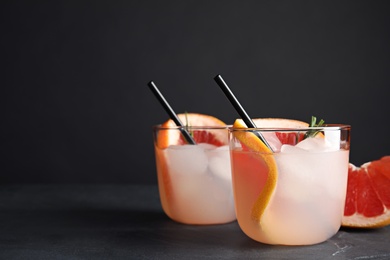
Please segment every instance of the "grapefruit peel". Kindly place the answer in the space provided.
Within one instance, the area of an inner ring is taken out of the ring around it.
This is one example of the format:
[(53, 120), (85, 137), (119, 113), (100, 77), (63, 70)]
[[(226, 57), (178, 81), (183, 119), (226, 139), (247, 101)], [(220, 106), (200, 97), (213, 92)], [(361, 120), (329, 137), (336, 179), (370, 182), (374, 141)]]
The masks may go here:
[[(239, 141), (251, 150), (257, 152), (265, 162), (269, 169), (268, 174), (267, 180), (264, 187), (256, 200), (255, 204), (253, 206), (251, 214), (252, 218), (257, 222), (260, 222), (263, 214), (267, 206), (271, 199), (273, 194), (276, 187), (278, 175), (277, 167), (276, 162), (273, 156), (262, 156), (262, 153), (272, 154), (272, 152), (254, 133), (237, 131), (233, 134)], [(241, 119), (237, 119), (233, 124), (233, 128), (243, 129), (247, 128)]]

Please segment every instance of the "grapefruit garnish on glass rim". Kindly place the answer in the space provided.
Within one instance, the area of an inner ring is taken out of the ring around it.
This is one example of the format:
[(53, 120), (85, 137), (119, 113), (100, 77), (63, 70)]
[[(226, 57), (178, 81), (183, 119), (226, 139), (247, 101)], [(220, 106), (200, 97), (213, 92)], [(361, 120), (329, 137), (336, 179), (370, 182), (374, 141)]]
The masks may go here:
[(348, 175), (348, 181), (347, 194), (344, 215), (342, 221), (342, 226), (346, 227), (361, 228), (379, 228), (390, 224), (390, 156), (386, 156), (378, 160), (366, 163), (359, 167), (349, 164)]
[[(276, 163), (274, 157), (270, 156), (272, 152), (254, 133), (237, 131), (234, 134), (237, 139), (242, 143), (243, 149), (247, 149), (258, 152), (259, 157), (257, 163), (261, 167), (268, 166), (268, 175), (266, 179), (259, 180), (250, 182), (255, 186), (253, 188), (258, 191), (253, 199), (255, 202), (252, 208), (251, 216), (255, 221), (260, 223), (263, 214), (275, 190), (278, 178), (278, 172)], [(275, 118), (263, 118), (259, 119), (253, 119), (253, 121), (258, 128), (279, 128), (283, 129), (290, 128), (307, 128), (309, 124), (301, 121), (295, 120)], [(296, 140), (296, 135), (293, 133), (284, 133), (282, 131), (276, 135), (279, 140), (282, 144), (288, 143), (291, 144), (295, 144)], [(239, 159), (244, 160), (251, 161), (251, 163), (246, 163), (244, 162), (236, 165), (253, 165), (254, 159), (252, 155), (248, 154)], [(238, 119), (233, 123), (233, 128), (248, 128), (243, 121), (244, 120)], [(248, 171), (252, 171), (253, 174), (249, 172), (248, 175), (254, 176), (258, 175), (256, 172), (258, 167), (252, 167), (245, 170)], [(304, 139), (303, 135), (300, 138)], [(269, 154), (266, 156), (262, 154)], [(295, 137), (289, 135), (291, 134)]]
[[(225, 145), (228, 143), (226, 135), (220, 132), (216, 132), (196, 129), (198, 127), (225, 127), (226, 125), (224, 122), (217, 118), (210, 115), (201, 114), (197, 113), (183, 113), (177, 115), (178, 117), (183, 123), (190, 132), (196, 143), (205, 143), (212, 144), (216, 146), (220, 146)], [(158, 143), (160, 144), (160, 148), (165, 148), (171, 145), (179, 145), (186, 144), (185, 140), (179, 131), (165, 131), (161, 130), (158, 139)], [(160, 126), (164, 128), (176, 127), (175, 123), (170, 118)]]

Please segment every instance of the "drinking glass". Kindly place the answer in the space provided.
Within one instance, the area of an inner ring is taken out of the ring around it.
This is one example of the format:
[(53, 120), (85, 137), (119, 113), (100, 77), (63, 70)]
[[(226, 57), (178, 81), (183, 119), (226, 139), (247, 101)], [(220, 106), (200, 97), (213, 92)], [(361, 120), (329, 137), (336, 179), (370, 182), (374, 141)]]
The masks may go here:
[[(231, 222), (236, 219), (234, 206), (234, 202), (231, 179), (230, 156), (228, 142), (228, 127), (163, 127), (160, 125), (153, 127), (156, 164), (160, 199), (164, 212), (173, 220), (181, 223), (202, 225), (213, 224), (221, 224)], [(197, 138), (197, 144), (187, 144), (181, 134), (184, 129)]]
[[(229, 132), (232, 172), (232, 178), (237, 220), (242, 231), (251, 238), (257, 241), (268, 244), (297, 245), (306, 245), (319, 243), (324, 241), (336, 234), (340, 227), (343, 214), (346, 195), (350, 140), (350, 125), (327, 125), (323, 127), (314, 127), (290, 129), (264, 128), (230, 128)], [(266, 140), (272, 149), (265, 149), (258, 137), (259, 132)], [(313, 137), (306, 137), (310, 133), (318, 133)]]

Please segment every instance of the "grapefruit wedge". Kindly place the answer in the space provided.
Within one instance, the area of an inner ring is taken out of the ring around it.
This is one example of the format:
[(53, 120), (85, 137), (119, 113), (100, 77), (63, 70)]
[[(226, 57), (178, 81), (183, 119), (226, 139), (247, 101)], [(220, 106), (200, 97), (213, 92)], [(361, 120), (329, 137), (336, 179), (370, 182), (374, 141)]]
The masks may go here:
[(378, 160), (366, 163), (359, 167), (349, 164), (347, 194), (343, 219), (342, 220), (342, 226), (356, 228), (379, 228), (390, 224), (390, 156), (386, 156)]

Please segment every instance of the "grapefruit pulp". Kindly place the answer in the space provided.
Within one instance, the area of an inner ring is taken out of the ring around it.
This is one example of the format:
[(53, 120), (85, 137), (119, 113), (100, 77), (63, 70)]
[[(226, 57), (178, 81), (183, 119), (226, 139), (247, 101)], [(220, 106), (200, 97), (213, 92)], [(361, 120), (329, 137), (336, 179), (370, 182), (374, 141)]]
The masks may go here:
[(346, 227), (361, 228), (376, 228), (385, 226), (390, 224), (390, 156), (386, 156), (378, 160), (366, 163), (359, 167), (349, 164), (347, 194), (345, 205), (344, 214), (342, 222), (342, 226)]

